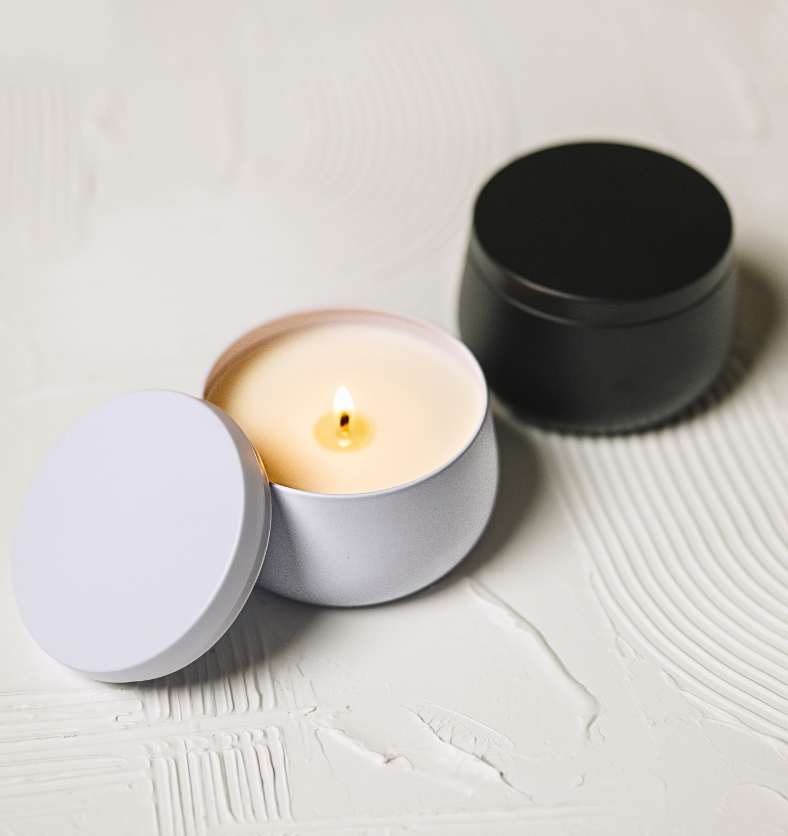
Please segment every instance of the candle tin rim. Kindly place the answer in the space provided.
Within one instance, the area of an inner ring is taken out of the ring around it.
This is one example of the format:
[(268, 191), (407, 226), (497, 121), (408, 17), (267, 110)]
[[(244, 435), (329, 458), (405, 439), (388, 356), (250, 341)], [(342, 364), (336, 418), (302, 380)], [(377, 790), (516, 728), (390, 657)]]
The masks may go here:
[(211, 368), (203, 388), (203, 398), (208, 401), (210, 390), (222, 375), (238, 357), (262, 342), (252, 338), (275, 323), (301, 319), (308, 320), (317, 315), (337, 316), (338, 322), (343, 315), (366, 314), (418, 326), (420, 331), (424, 331), (443, 340), (466, 361), (480, 385), (483, 396), (483, 407), (477, 424), (464, 445), (457, 452), (438, 467), (415, 479), (379, 490), (354, 493), (322, 493), (294, 488), (271, 481), (272, 489), (294, 493), (300, 497), (324, 500), (362, 500), (367, 497), (378, 496), (400, 491), (411, 486), (417, 485), (435, 477), (449, 467), (469, 449), (481, 432), (491, 408), (490, 393), (483, 370), (475, 356), (462, 340), (440, 327), (421, 317), (390, 308), (366, 306), (331, 306), (303, 308), (277, 317), (252, 328), (230, 344), (218, 357)]
[[(496, 170), (487, 180), (477, 195), (473, 205), (471, 231), (465, 267), (511, 303), (536, 315), (572, 324), (594, 326), (640, 325), (679, 314), (703, 300), (725, 281), (733, 268), (733, 249), (734, 227), (728, 201), (715, 182), (697, 167), (669, 152), (636, 143), (603, 138), (568, 141), (546, 144), (515, 157)], [(524, 275), (492, 254), (483, 242), (480, 227), (489, 225), (490, 219), (480, 224), (480, 214), (502, 211), (490, 187), (508, 177), (517, 177), (516, 170), (526, 160), (531, 162), (543, 155), (570, 153), (580, 149), (589, 149), (640, 156), (642, 160), (658, 160), (660, 165), (667, 163), (693, 180), (700, 177), (718, 197), (727, 221), (726, 243), (715, 260), (693, 278), (669, 290), (639, 297), (620, 297), (568, 292)]]

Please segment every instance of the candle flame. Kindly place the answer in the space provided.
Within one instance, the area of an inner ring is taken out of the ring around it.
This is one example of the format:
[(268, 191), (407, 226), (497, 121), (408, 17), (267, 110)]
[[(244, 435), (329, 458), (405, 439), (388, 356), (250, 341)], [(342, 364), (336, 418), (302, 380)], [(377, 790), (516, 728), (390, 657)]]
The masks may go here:
[(352, 413), (354, 407), (354, 403), (351, 395), (345, 386), (340, 386), (336, 392), (333, 403), (334, 411), (337, 415), (348, 414)]
[(363, 414), (356, 414), (354, 402), (346, 386), (340, 386), (336, 391), (333, 403), (333, 412), (327, 412), (320, 417), (315, 428), (315, 436), (318, 443), (328, 450), (338, 452), (350, 452), (358, 450), (366, 446), (374, 435), (373, 425)]

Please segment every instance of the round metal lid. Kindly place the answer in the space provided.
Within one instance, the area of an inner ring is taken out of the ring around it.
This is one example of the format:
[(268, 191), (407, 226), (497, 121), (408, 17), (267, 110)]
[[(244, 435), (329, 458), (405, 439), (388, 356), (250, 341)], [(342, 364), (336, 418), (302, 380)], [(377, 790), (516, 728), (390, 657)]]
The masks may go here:
[(233, 420), (214, 405), (173, 391), (151, 390), (123, 395), (95, 409), (71, 428), (48, 455), (28, 490), (16, 529), (13, 551), (13, 586), (21, 617), (35, 641), (53, 658), (96, 680), (120, 682), (150, 679), (176, 671), (206, 652), (230, 626), (248, 597), (260, 572), (270, 532), (271, 505), (268, 481), (253, 447)]
[(642, 147), (612, 142), (579, 142), (545, 148), (515, 160), (495, 174), (482, 189), (476, 201), (468, 266), (514, 301), (544, 314), (591, 325), (616, 325), (642, 322), (674, 314), (692, 305), (714, 289), (731, 269), (732, 218), (726, 201), (715, 185), (696, 169), (668, 155)]

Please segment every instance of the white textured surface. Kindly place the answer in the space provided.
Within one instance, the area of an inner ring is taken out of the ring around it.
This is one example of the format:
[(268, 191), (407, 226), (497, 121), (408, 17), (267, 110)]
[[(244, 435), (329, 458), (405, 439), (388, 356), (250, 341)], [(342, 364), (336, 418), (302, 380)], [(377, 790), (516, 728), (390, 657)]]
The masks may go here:
[[(788, 285), (788, 2), (675, 0), (211, 3), (7, 2), (0, 7), (0, 831), (11, 834), (391, 834), (777, 834), (788, 828), (788, 329), (784, 316)], [(98, 686), (55, 664), (36, 647), (21, 625), (10, 591), (10, 546), (14, 521), (33, 471), (60, 434), (88, 409), (122, 391), (159, 386), (198, 394), (213, 359), (225, 345), (256, 323), (301, 306), (350, 303), (399, 307), (451, 328), (472, 198), (481, 181), (511, 155), (549, 141), (582, 135), (642, 140), (694, 160), (724, 188), (734, 207), (742, 264), (743, 327), (726, 378), (695, 416), (658, 433), (613, 440), (582, 440), (542, 434), (501, 419), (503, 491), (491, 528), (472, 556), (448, 580), (410, 600), (364, 610), (319, 610), (257, 592), (220, 645), (180, 674), (138, 687)]]

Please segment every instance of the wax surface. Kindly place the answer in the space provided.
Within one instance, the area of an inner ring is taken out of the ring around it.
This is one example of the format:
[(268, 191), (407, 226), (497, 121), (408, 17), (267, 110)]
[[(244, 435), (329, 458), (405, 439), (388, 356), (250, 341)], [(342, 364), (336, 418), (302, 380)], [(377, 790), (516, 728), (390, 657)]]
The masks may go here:
[[(349, 494), (382, 490), (415, 480), (433, 471), (455, 456), (469, 441), (480, 422), (485, 404), (485, 392), (467, 365), (444, 348), (427, 338), (389, 326), (346, 323), (319, 326), (269, 342), (249, 351), (216, 382), (207, 397), (236, 420), (260, 454), (271, 482), (316, 493)], [(331, 410), (336, 389), (344, 384), (355, 402), (355, 412), (371, 423), (375, 436), (362, 450), (330, 451), (319, 443), (314, 433), (318, 421)]]

